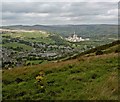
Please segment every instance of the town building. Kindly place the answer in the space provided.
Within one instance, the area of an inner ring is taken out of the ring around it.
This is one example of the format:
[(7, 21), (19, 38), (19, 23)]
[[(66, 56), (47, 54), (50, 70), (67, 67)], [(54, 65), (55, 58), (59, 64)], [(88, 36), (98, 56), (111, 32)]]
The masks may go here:
[(69, 38), (64, 38), (68, 41), (73, 42), (77, 42), (89, 40), (89, 38), (83, 39), (82, 37), (78, 37), (77, 33), (76, 35), (74, 31), (74, 35), (73, 33), (72, 36), (67, 37)]

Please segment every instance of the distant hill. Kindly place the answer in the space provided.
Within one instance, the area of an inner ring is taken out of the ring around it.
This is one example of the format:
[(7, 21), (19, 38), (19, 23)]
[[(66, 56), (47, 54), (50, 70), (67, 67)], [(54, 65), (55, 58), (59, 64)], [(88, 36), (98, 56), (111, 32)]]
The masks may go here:
[(74, 32), (75, 30), (76, 34), (77, 34), (84, 37), (94, 37), (98, 36), (96, 37), (100, 36), (99, 37), (107, 35), (112, 35), (117, 36), (118, 32), (118, 28), (117, 25), (110, 25), (100, 24), (102, 25), (97, 24), (95, 25), (55, 25), (47, 26), (41, 25), (25, 26), (21, 25), (9, 26), (3, 26), (3, 28), (16, 29), (24, 29), (29, 30), (33, 29), (36, 30), (34, 29), (39, 30), (45, 30), (45, 31), (57, 33), (63, 36), (68, 36)]
[[(36, 65), (11, 69), (2, 71), (3, 75), (2, 78), (3, 86), (2, 84), (3, 90), (2, 88), (3, 101), (6, 100), (118, 100), (118, 94), (119, 96), (118, 87), (118, 58), (119, 46), (120, 46), (119, 42), (114, 42), (110, 44), (102, 46), (103, 48), (100, 47), (103, 53), (96, 55), (97, 49), (92, 49), (94, 50), (90, 52), (77, 57), (77, 58), (65, 61), (57, 62), (50, 62), (46, 64), (42, 65)], [(38, 81), (34, 78), (39, 74), (40, 70), (43, 70), (45, 74), (44, 79), (44, 91), (37, 86), (36, 81)]]

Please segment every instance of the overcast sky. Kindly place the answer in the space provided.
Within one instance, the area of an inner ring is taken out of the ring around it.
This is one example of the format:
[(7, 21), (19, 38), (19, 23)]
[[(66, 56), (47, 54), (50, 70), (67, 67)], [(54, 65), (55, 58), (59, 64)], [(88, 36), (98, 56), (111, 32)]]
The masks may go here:
[(81, 24), (117, 24), (118, 20), (118, 4), (117, 0), (114, 0), (117, 2), (30, 2), (33, 0), (25, 0), (28, 2), (16, 2), (13, 0), (14, 2), (6, 2), (9, 0), (4, 0), (6, 1), (2, 2), (2, 25), (37, 25), (35, 24), (44, 25), (59, 25), (72, 24), (76, 25)]

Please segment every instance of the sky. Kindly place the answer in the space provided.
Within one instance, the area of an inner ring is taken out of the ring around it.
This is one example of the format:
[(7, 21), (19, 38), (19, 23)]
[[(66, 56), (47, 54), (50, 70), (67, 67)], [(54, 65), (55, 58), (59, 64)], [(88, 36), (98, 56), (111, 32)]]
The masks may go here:
[(84, 0), (79, 0), (79, 3), (78, 0), (74, 0), (74, 2), (71, 2), (71, 0), (66, 0), (66, 2), (63, 1), (65, 0), (61, 0), (61, 2), (59, 2), (55, 0), (50, 0), (53, 2), (44, 1), (44, 2), (37, 0), (14, 0), (5, 0), (3, 1), (2, 2), (2, 11), (1, 9), (2, 17), (2, 25), (63, 25), (70, 24), (74, 25), (89, 24), (117, 24), (118, 22), (118, 0), (111, 0), (111, 2), (107, 2), (107, 1), (102, 2), (103, 0), (89, 0), (89, 2), (87, 2)]

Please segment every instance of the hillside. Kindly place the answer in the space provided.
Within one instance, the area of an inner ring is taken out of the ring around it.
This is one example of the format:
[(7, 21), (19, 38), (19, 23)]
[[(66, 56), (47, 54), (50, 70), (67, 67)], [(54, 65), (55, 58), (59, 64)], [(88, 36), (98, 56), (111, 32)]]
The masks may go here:
[(74, 56), (72, 56), (68, 58), (66, 58), (66, 60), (70, 59), (74, 59), (81, 56), (86, 55), (90, 55), (88, 56), (95, 55), (96, 55), (96, 52), (102, 51), (103, 55), (104, 54), (115, 52), (120, 52), (120, 48), (119, 50), (120, 45), (118, 44), (120, 44), (120, 40), (117, 40), (115, 41), (104, 45), (98, 46), (89, 50), (87, 50), (78, 54)]
[[(112, 46), (104, 48), (103, 52), (105, 52), (100, 55), (96, 55), (96, 54), (92, 52), (87, 54), (84, 54), (74, 59), (58, 62), (50, 62), (46, 64), (37, 65), (21, 67), (8, 70), (3, 70), (3, 96), (3, 100), (13, 100), (11, 99), (18, 100), (118, 100), (118, 60), (119, 44), (117, 44)], [(45, 74), (44, 79), (44, 91), (38, 88), (38, 87), (35, 82), (36, 82), (36, 76), (39, 74), (40, 70), (43, 70)]]
[[(26, 29), (22, 26), (24, 28), (20, 28), (17, 26), (18, 28), (11, 27), (15, 28), (13, 30), (7, 29), (0, 29), (2, 32), (2, 41), (0, 42), (0, 46), (2, 46), (3, 57), (2, 58), (2, 68), (5, 69), (18, 67), (22, 66), (26, 66), (40, 64), (46, 62), (44, 63), (51, 61), (57, 61), (72, 58), (73, 56), (75, 57), (76, 55), (85, 53), (89, 51), (89, 49), (96, 50), (97, 50), (96, 47), (114, 41), (112, 38), (112, 40), (108, 40), (108, 38), (103, 39), (101, 40), (95, 39), (93, 40), (91, 39), (87, 41), (74, 42), (70, 42), (65, 39), (65, 37), (62, 37), (60, 34), (49, 32), (42, 30), (23, 30)], [(62, 26), (56, 26), (59, 27), (64, 27)], [(75, 28), (77, 27), (76, 25)], [(19, 30), (17, 29), (19, 28)], [(96, 49), (93, 49), (94, 48)], [(81, 53), (82, 52), (84, 53)]]
[[(60, 42), (64, 42), (62, 43), (66, 42), (62, 39), (61, 40), (61, 36), (57, 34), (52, 33), (44, 31), (36, 30), (32, 31), (31, 29), (31, 31), (27, 30), (23, 31), (20, 30), (6, 31), (10, 29), (5, 29), (7, 30), (2, 32), (3, 34), (2, 33), (3, 41), (7, 39), (13, 38), (16, 39), (14, 38), (18, 39), (31, 42), (39, 42), (48, 44), (52, 44), (56, 43), (56, 44)], [(57, 40), (53, 38), (57, 37), (58, 39)]]

